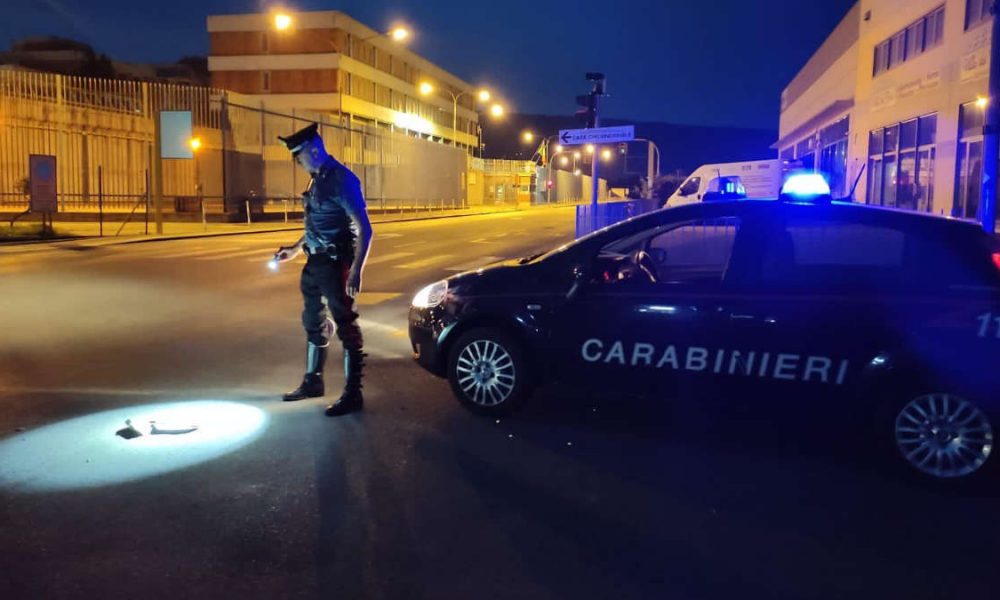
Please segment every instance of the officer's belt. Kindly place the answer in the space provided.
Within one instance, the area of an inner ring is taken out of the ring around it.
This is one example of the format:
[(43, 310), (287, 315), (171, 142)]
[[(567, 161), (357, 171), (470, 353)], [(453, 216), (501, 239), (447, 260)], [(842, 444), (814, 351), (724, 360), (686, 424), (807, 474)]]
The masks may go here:
[(303, 245), (303, 252), (309, 256), (326, 256), (332, 259), (337, 259), (340, 257), (341, 253), (335, 245), (329, 245), (322, 248), (315, 249), (307, 245)]

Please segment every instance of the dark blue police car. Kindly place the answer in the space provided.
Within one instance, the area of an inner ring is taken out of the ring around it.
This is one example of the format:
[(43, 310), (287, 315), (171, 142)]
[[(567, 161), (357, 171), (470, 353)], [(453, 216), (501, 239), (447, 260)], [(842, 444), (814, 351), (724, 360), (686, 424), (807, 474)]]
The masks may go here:
[(456, 396), (467, 407), (485, 414), (510, 413), (523, 403), (538, 384), (554, 378), (616, 394), (637, 393), (666, 401), (678, 398), (677, 389), (692, 390), (683, 401), (712, 402), (726, 398), (823, 415), (857, 414), (873, 421), (884, 444), (921, 473), (938, 478), (963, 477), (996, 465), (1000, 458), (990, 459), (1000, 416), (1000, 246), (995, 238), (969, 222), (848, 203), (742, 200), (688, 205), (636, 217), (540, 256), (512, 261), (431, 284), (415, 296), (409, 315), (409, 334), (418, 364), (449, 381)]

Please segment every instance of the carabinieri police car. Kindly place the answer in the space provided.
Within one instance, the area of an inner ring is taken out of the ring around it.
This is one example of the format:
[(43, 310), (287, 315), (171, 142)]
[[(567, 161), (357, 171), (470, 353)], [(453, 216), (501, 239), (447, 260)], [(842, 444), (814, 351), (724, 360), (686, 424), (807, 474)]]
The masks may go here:
[(994, 467), (1000, 458), (990, 460), (1000, 416), (1000, 243), (971, 222), (816, 198), (804, 202), (786, 197), (782, 200), (747, 200), (692, 204), (643, 215), (604, 229), (547, 253), (461, 274), (425, 287), (412, 300), (408, 330), (417, 363), (450, 381), (454, 394), (466, 407), (485, 414), (507, 414), (522, 405), (536, 386), (553, 378), (619, 395), (638, 393), (664, 400), (678, 400), (678, 389), (691, 391), (683, 401), (716, 402), (723, 398), (809, 412), (825, 423), (824, 415), (859, 414), (872, 421), (885, 446), (922, 473), (937, 478), (959, 478)]

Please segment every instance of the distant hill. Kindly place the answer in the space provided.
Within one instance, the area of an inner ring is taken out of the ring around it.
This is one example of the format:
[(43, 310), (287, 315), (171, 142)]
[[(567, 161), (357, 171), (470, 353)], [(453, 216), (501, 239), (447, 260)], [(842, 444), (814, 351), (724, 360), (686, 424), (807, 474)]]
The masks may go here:
[[(636, 136), (653, 140), (662, 152), (660, 168), (662, 174), (680, 172), (687, 175), (701, 164), (777, 158), (777, 152), (769, 147), (777, 138), (777, 130), (685, 125), (657, 122), (636, 122), (608, 118), (602, 119), (601, 126), (632, 124), (636, 125)], [(579, 128), (581, 123), (571, 116), (512, 114), (498, 122), (485, 117), (482, 122), (485, 147), (484, 156), (488, 158), (511, 158), (530, 159), (543, 137), (555, 134), (561, 129)], [(617, 152), (617, 145), (610, 146), (615, 153), (611, 163), (602, 163), (602, 173), (615, 187), (630, 186), (641, 176), (645, 176), (646, 144), (633, 143), (628, 146), (628, 165)], [(536, 139), (530, 144), (522, 142), (523, 131), (532, 131)]]

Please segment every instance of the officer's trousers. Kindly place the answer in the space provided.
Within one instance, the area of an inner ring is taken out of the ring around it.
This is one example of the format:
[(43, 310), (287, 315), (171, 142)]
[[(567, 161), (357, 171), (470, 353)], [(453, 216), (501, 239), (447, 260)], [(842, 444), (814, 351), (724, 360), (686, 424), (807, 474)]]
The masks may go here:
[(302, 321), (308, 341), (319, 346), (326, 346), (329, 341), (326, 336), (326, 316), (328, 307), (336, 327), (336, 334), (341, 341), (345, 351), (361, 351), (363, 346), (362, 333), (357, 323), (358, 314), (354, 309), (354, 300), (347, 294), (346, 287), (352, 261), (345, 258), (333, 258), (324, 254), (314, 254), (309, 256), (301, 274), (300, 287), (303, 296), (304, 306)]

